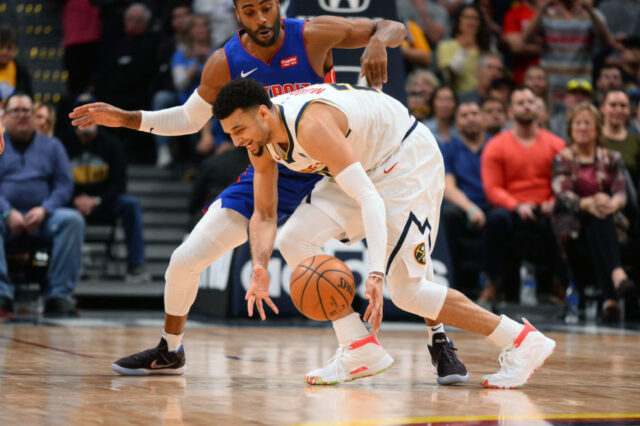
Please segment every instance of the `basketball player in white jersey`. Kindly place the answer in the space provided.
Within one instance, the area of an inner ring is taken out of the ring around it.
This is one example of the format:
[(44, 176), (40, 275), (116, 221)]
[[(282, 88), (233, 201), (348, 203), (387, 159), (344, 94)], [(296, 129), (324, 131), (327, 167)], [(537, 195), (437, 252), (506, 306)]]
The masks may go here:
[[(251, 79), (238, 79), (221, 88), (214, 105), (214, 113), (236, 146), (246, 146), (255, 169), (254, 187), (255, 209), (250, 221), (250, 237), (253, 267), (252, 281), (246, 297), (250, 314), (254, 304), (264, 317), (264, 303), (277, 310), (268, 295), (269, 279), (266, 270), (276, 236), (278, 162), (295, 171), (328, 174), (334, 178), (318, 182), (309, 201), (298, 208), (281, 231), (279, 241), (281, 252), (291, 267), (308, 257), (318, 254), (323, 243), (332, 238), (356, 240), (367, 237), (370, 270), (365, 295), (370, 301), (363, 318), (372, 324), (373, 333), (378, 332), (382, 317), (382, 284), (385, 277), (393, 302), (406, 311), (487, 336), (487, 340), (502, 349), (500, 372), (483, 377), (482, 384), (487, 387), (510, 388), (522, 386), (553, 351), (556, 343), (543, 335), (527, 322), (523, 325), (504, 316), (500, 317), (476, 305), (461, 293), (435, 283), (429, 255), (437, 233), (439, 212), (444, 190), (444, 164), (434, 136), (396, 100), (374, 89), (340, 84), (316, 85), (270, 100), (261, 84)], [(351, 311), (333, 323), (340, 344), (336, 355), (326, 367), (310, 371), (304, 379), (311, 384), (336, 384), (379, 373), (390, 367), (394, 361), (380, 345), (374, 333), (370, 335), (356, 312)]]

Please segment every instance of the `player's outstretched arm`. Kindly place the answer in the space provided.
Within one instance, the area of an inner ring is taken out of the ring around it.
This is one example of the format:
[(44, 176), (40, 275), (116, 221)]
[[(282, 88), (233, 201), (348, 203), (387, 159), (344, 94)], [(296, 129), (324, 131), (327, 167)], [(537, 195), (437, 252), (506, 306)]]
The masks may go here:
[(381, 20), (377, 21), (364, 18), (349, 19), (332, 16), (320, 16), (311, 20), (305, 27), (305, 40), (310, 51), (310, 57), (325, 57), (329, 49), (336, 48), (351, 49), (365, 47), (361, 60), (362, 74), (366, 77), (370, 87), (380, 89), (387, 80), (387, 47), (398, 47), (406, 36), (405, 26), (399, 22), (387, 20)]
[(76, 108), (68, 115), (72, 120), (72, 124), (82, 129), (95, 125), (100, 125), (110, 127), (124, 127), (136, 130), (168, 136), (176, 136), (195, 133), (201, 129), (212, 116), (211, 105), (214, 101), (220, 88), (230, 80), (226, 59), (223, 49), (218, 49), (208, 58), (203, 71), (200, 86), (183, 105), (156, 111), (127, 111), (102, 102), (87, 104)]
[(273, 250), (277, 228), (277, 190), (278, 170), (274, 161), (265, 153), (259, 156), (254, 155), (250, 151), (249, 155), (255, 170), (254, 181), (254, 212), (249, 223), (250, 242), (253, 265), (253, 271), (250, 286), (245, 296), (249, 317), (253, 316), (253, 308), (255, 304), (262, 320), (266, 319), (263, 301), (277, 314), (278, 309), (269, 296), (269, 277), (267, 271), (270, 258)]
[(382, 199), (348, 143), (345, 136), (349, 129), (347, 117), (335, 107), (320, 103), (313, 103), (306, 111), (298, 126), (298, 141), (311, 157), (326, 165), (340, 187), (360, 205), (365, 234), (368, 244), (370, 274), (366, 282), (365, 297), (370, 301), (363, 318), (372, 324), (373, 331), (378, 332), (382, 319), (383, 296), (382, 289), (387, 240), (386, 221), (386, 209)]

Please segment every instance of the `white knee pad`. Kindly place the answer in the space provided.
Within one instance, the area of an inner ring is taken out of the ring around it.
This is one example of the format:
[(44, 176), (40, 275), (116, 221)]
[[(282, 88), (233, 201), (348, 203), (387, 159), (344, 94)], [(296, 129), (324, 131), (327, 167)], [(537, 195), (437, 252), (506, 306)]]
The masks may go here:
[(277, 239), (277, 245), (288, 266), (293, 270), (304, 260), (315, 255), (322, 254), (321, 247), (329, 240), (343, 233), (342, 228), (319, 208), (310, 204), (301, 204), (279, 232)]
[(438, 317), (447, 296), (447, 287), (438, 284), (431, 280), (419, 277), (410, 277), (404, 262), (399, 262), (387, 278), (387, 284), (393, 303), (401, 309), (405, 311), (413, 313), (421, 317), (434, 320)]
[(241, 214), (233, 210), (220, 207), (219, 201), (212, 205), (185, 241), (173, 252), (165, 274), (166, 281), (164, 298), (165, 304), (165, 312), (170, 315), (183, 316), (187, 314), (197, 295), (200, 275), (205, 268), (223, 255), (246, 241), (248, 220)]

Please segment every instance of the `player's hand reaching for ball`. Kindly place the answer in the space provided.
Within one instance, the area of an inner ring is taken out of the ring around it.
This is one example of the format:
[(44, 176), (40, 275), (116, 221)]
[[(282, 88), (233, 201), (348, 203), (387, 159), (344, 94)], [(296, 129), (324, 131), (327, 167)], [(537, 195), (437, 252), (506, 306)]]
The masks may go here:
[(374, 275), (370, 275), (366, 281), (365, 298), (369, 300), (369, 304), (365, 312), (363, 319), (371, 324), (373, 332), (377, 333), (379, 330), (383, 315), (383, 281), (381, 276)]
[(138, 129), (140, 125), (140, 112), (126, 111), (106, 103), (98, 102), (79, 106), (74, 109), (69, 115), (72, 120), (71, 125), (84, 129), (94, 125), (100, 125), (108, 127), (126, 127), (134, 129)]
[(245, 300), (247, 300), (248, 317), (253, 317), (253, 309), (255, 304), (262, 320), (266, 319), (263, 303), (263, 301), (277, 314), (280, 312), (269, 296), (269, 286), (270, 282), (267, 270), (261, 265), (254, 265), (250, 286), (245, 296)]
[(369, 87), (376, 89), (382, 89), (383, 83), (387, 83), (387, 55), (386, 46), (376, 38), (373, 36), (365, 49), (361, 58), (361, 67), (362, 71), (361, 75), (366, 77)]

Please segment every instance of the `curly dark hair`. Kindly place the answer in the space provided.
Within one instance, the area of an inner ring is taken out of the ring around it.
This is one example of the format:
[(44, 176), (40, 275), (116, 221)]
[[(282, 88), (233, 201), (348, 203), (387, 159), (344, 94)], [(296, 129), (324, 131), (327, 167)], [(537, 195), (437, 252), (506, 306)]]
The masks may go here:
[(452, 31), (452, 38), (455, 38), (460, 32), (460, 19), (465, 10), (470, 9), (475, 10), (478, 14), (480, 21), (478, 32), (476, 35), (476, 42), (480, 51), (483, 52), (489, 51), (490, 47), (490, 36), (484, 16), (478, 6), (473, 4), (471, 5), (466, 5), (460, 8), (453, 16)]
[(227, 118), (237, 109), (245, 110), (265, 104), (268, 108), (272, 108), (272, 103), (263, 85), (255, 80), (251, 79), (236, 79), (226, 84), (219, 92), (213, 106), (213, 112), (216, 119), (221, 120)]

